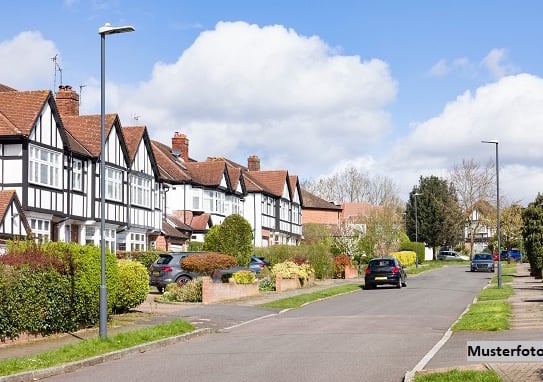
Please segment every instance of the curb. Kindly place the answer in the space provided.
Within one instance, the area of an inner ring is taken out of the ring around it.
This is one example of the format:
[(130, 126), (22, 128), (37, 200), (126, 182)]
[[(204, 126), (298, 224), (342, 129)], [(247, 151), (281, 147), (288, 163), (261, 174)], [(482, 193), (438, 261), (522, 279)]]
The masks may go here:
[(201, 335), (211, 333), (215, 331), (214, 329), (206, 328), (197, 330), (193, 332), (163, 339), (112, 352), (102, 355), (44, 369), (40, 369), (21, 373), (4, 376), (0, 376), (0, 382), (30, 382), (54, 376), (72, 372), (84, 367), (97, 365), (108, 361), (121, 359), (126, 356), (137, 353), (142, 353), (179, 342), (188, 340)]

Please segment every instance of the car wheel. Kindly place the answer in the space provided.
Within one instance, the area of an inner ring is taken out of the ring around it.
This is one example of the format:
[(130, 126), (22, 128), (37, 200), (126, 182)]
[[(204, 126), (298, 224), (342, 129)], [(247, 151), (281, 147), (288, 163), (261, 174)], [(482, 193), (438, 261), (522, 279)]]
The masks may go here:
[(407, 283), (404, 281), (402, 284), (403, 287), (407, 287)]
[(179, 277), (176, 280), (177, 285), (182, 286), (183, 286), (188, 282), (192, 280), (189, 276), (183, 275)]
[(402, 288), (402, 282), (400, 277), (396, 286), (399, 290), (400, 289)]
[(162, 287), (156, 287), (158, 292), (161, 294), (164, 292), (164, 288)]

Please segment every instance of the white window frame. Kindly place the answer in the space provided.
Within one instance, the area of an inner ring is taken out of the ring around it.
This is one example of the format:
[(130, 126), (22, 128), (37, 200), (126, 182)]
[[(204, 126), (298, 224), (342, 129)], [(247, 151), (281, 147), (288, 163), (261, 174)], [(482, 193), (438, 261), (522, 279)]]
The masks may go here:
[(73, 159), (72, 168), (72, 189), (76, 191), (83, 191), (83, 161), (79, 159)]
[(151, 179), (136, 175), (132, 174), (130, 183), (131, 193), (131, 203), (138, 206), (150, 208), (151, 206)]
[(203, 210), (209, 212), (218, 213), (223, 214), (225, 210), (225, 194), (221, 192), (213, 190), (203, 190)]
[(142, 233), (130, 233), (130, 250), (133, 251), (145, 251), (146, 249), (146, 235)]
[(106, 167), (106, 199), (122, 202), (123, 171), (109, 167)]
[(29, 181), (33, 183), (56, 188), (60, 188), (62, 172), (62, 154), (54, 151), (31, 145), (29, 147)]
[(30, 218), (30, 224), (33, 235), (36, 243), (45, 243), (51, 240), (51, 236), (50, 225), (50, 221), (42, 219), (34, 218)]

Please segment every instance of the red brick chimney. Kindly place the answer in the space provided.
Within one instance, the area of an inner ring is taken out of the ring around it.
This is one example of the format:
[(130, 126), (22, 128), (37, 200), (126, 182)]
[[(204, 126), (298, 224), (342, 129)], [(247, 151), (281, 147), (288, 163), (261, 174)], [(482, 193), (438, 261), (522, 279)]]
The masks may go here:
[(79, 95), (73, 90), (71, 86), (67, 85), (66, 86), (60, 85), (58, 91), (56, 95), (56, 103), (59, 110), (61, 116), (79, 116)]
[(172, 141), (172, 153), (177, 156), (178, 156), (186, 162), (190, 161), (189, 160), (189, 141), (185, 134), (182, 134), (178, 132), (175, 132)]
[(249, 171), (260, 171), (260, 160), (258, 156), (256, 155), (250, 155), (248, 158), (248, 166), (247, 166)]

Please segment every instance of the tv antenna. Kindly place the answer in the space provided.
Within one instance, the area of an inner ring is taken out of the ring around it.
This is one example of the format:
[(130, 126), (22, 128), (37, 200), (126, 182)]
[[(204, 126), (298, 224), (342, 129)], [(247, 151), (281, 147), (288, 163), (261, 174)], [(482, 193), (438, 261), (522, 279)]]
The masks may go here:
[(60, 76), (60, 85), (62, 85), (62, 69), (58, 63), (58, 53), (53, 57), (50, 59), (53, 61), (54, 67), (54, 85), (53, 89), (55, 93), (57, 88), (56, 81), (57, 71), (59, 72)]

